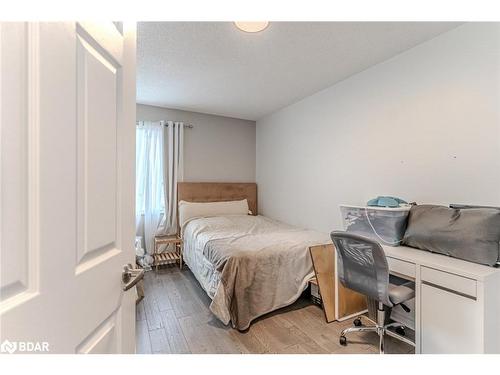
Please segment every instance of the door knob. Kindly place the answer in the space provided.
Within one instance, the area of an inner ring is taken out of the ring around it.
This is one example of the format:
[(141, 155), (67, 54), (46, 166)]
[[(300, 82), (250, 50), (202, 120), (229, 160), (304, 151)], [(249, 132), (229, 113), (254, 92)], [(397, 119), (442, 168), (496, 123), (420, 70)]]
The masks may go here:
[(123, 267), (122, 278), (123, 287), (123, 291), (127, 291), (128, 290), (134, 286), (141, 280), (143, 279), (144, 275), (144, 270), (140, 268), (133, 268), (132, 264), (128, 264)]

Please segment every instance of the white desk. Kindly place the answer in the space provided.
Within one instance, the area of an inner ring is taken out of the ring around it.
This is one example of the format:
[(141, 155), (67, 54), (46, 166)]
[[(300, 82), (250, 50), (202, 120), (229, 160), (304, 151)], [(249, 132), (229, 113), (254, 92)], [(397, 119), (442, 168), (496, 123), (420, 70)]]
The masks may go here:
[(415, 300), (415, 335), (416, 353), (500, 353), (500, 269), (477, 264), (404, 246), (397, 247), (383, 246), (391, 272), (415, 280), (416, 295)]

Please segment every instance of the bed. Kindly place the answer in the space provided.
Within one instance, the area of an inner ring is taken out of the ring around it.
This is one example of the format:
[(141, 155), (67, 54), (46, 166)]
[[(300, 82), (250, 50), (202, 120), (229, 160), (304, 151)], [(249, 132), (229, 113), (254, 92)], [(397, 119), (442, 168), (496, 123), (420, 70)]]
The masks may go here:
[(211, 183), (178, 183), (178, 201), (195, 202), (221, 202), (247, 200), (251, 214), (209, 215), (205, 217), (193, 217), (182, 223), (179, 229), (184, 242), (183, 251), (184, 260), (212, 301), (209, 307), (213, 314), (225, 324), (231, 324), (234, 329), (243, 330), (248, 328), (253, 320), (260, 316), (295, 302), (307, 286), (314, 273), (308, 250), (310, 246), (329, 243), (329, 236), (319, 232), (297, 228), (265, 217), (257, 214), (257, 184)]

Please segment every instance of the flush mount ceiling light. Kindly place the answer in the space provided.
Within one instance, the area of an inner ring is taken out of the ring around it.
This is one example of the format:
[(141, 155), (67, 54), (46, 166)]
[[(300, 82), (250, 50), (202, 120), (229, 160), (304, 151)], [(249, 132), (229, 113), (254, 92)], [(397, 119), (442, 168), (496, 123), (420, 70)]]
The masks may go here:
[(264, 21), (260, 22), (234, 22), (235, 26), (239, 29), (245, 32), (252, 33), (256, 33), (261, 31), (267, 28), (270, 22)]

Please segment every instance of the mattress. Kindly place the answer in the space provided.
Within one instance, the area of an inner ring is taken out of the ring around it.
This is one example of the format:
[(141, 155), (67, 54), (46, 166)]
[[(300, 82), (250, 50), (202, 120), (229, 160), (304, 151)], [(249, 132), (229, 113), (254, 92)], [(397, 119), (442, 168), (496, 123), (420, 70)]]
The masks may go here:
[(223, 322), (241, 330), (248, 328), (252, 320), (266, 313), (293, 303), (307, 286), (307, 282), (314, 274), (308, 250), (309, 246), (330, 242), (329, 235), (322, 233), (295, 227), (261, 216), (233, 215), (190, 219), (182, 229), (184, 244), (183, 250), (184, 260), (212, 301), (209, 309)]

